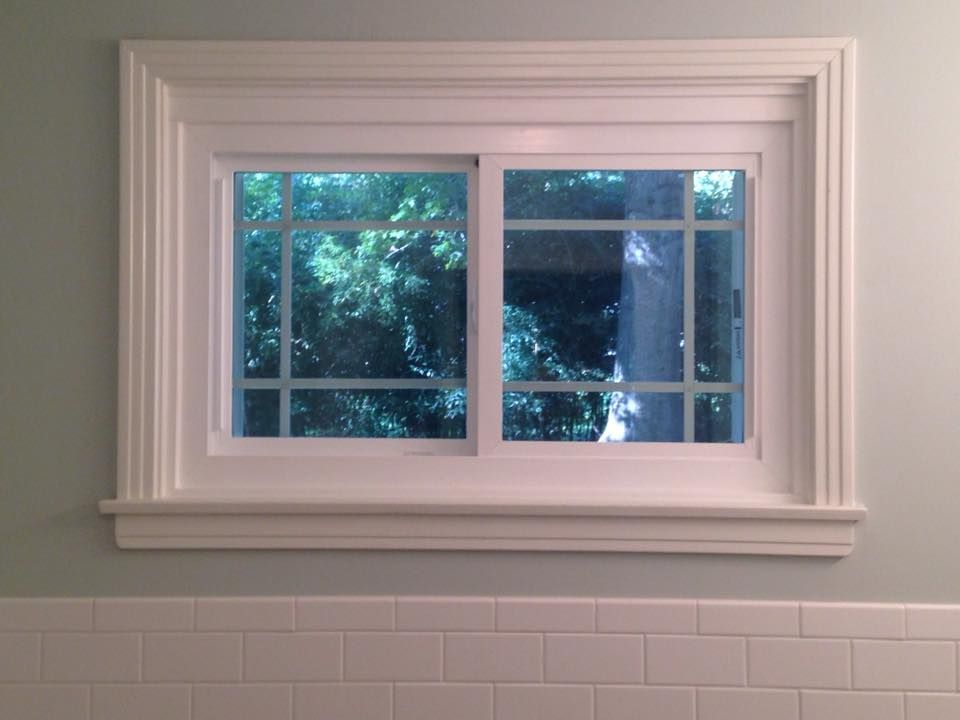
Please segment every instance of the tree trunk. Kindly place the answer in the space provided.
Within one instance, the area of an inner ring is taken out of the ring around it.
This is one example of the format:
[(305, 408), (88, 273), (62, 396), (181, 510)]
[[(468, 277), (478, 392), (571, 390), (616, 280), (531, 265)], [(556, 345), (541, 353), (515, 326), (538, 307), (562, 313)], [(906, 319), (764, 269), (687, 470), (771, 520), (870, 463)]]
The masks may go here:
[[(683, 329), (683, 243), (677, 232), (627, 231), (623, 233), (623, 254), (614, 381), (682, 381), (683, 351), (681, 344)], [(612, 397), (604, 430), (599, 442), (646, 441), (677, 441), (683, 438), (683, 397), (674, 393), (650, 393), (616, 392)], [(668, 208), (683, 208), (683, 182), (676, 172), (627, 172), (626, 177), (626, 219), (650, 219), (675, 216)]]

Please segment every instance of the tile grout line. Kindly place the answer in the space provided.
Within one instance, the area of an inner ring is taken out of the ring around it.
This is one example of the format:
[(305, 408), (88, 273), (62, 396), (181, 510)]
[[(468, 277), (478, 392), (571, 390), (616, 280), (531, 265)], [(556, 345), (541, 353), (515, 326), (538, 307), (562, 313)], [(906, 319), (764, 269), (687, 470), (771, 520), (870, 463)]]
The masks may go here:
[(745, 636), (741, 638), (744, 644), (744, 687), (751, 687), (750, 682), (750, 659), (751, 651), (750, 647), (751, 645), (749, 636)]
[(847, 641), (849, 652), (849, 679), (848, 688), (851, 692), (854, 688), (854, 644), (852, 639), (848, 638)]

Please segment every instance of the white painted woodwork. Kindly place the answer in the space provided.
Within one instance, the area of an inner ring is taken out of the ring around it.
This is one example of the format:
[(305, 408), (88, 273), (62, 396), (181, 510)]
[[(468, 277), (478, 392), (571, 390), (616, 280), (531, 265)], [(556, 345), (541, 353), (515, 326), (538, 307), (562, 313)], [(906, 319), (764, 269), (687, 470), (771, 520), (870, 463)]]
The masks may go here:
[[(844, 555), (852, 549), (854, 523), (865, 515), (852, 492), (852, 261), (853, 41), (844, 37), (805, 39), (572, 43), (321, 43), (128, 41), (121, 45), (121, 157), (120, 366), (117, 498), (100, 505), (115, 518), (120, 547), (323, 547), (578, 550)], [(567, 167), (574, 158), (626, 168), (743, 169), (747, 175), (745, 443), (729, 446), (647, 443), (613, 446), (503, 442), (499, 436), (501, 216), (477, 208), (499, 207), (504, 167)], [(494, 393), (470, 421), (466, 441), (317, 440), (231, 437), (231, 171), (241, 159), (267, 168), (323, 170), (334, 154), (375, 169), (421, 161), (471, 167), (471, 213), (468, 219), (472, 342), (468, 360), (468, 391), (474, 400)]]

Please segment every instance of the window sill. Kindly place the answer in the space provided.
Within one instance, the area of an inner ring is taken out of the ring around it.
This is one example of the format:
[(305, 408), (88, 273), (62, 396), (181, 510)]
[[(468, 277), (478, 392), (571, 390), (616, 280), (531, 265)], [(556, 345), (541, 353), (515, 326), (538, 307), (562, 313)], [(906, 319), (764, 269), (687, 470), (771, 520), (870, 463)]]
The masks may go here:
[(822, 556), (845, 556), (852, 550), (855, 523), (866, 516), (862, 507), (829, 507), (801, 504), (765, 505), (646, 504), (635, 506), (613, 506), (598, 504), (518, 504), (346, 503), (309, 501), (107, 500), (99, 504), (103, 513), (116, 515), (116, 539), (121, 548), (311, 548), (473, 550), (534, 550), (709, 553)]

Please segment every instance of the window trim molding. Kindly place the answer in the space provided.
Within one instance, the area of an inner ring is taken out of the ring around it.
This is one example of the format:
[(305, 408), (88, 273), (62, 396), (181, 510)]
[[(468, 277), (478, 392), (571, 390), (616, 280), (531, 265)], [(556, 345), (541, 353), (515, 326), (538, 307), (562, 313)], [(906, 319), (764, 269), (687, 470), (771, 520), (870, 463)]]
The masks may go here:
[[(854, 524), (866, 514), (854, 497), (853, 436), (853, 93), (855, 42), (849, 38), (524, 43), (210, 42), (125, 41), (121, 43), (120, 244), (120, 335), (117, 499), (102, 501), (101, 512), (116, 515), (116, 534), (120, 547), (371, 547), (470, 549), (623, 550), (823, 555), (845, 555), (852, 549)], [(710, 502), (702, 498), (591, 500), (443, 503), (398, 498), (396, 502), (288, 501), (169, 498), (164, 479), (172, 440), (160, 431), (172, 410), (163, 390), (170, 379), (162, 358), (164, 340), (177, 323), (161, 307), (172, 288), (158, 257), (176, 222), (166, 180), (178, 171), (174, 92), (264, 94), (289, 92), (346, 95), (403, 89), (448, 97), (523, 93), (532, 83), (553, 93), (652, 95), (678, 90), (681, 97), (705, 98), (734, 86), (762, 88), (773, 83), (806, 84), (812, 139), (810, 205), (801, 210), (814, 245), (812, 339), (814, 477), (803, 502), (746, 499), (736, 504)]]

